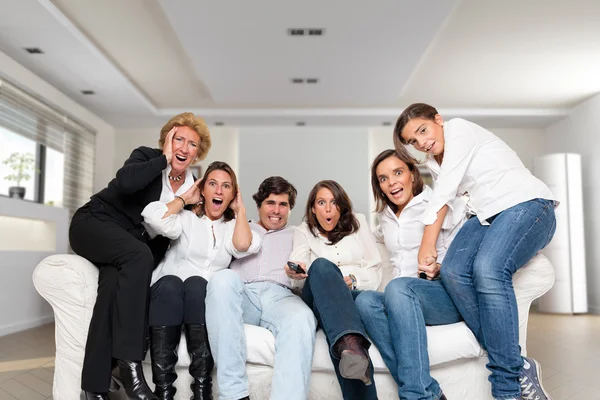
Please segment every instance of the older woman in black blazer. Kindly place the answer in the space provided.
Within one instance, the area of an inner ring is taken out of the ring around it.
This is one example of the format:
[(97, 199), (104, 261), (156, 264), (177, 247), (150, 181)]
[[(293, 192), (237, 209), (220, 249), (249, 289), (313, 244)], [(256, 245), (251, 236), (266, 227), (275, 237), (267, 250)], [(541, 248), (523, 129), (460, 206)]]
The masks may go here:
[(69, 231), (71, 247), (76, 253), (94, 263), (99, 269), (98, 293), (89, 330), (82, 373), (82, 399), (108, 399), (107, 392), (115, 384), (123, 387), (129, 399), (147, 400), (156, 398), (146, 383), (141, 365), (146, 343), (149, 285), (153, 269), (162, 258), (168, 245), (168, 239), (159, 236), (151, 241), (143, 223), (141, 212), (148, 203), (159, 200), (165, 202), (178, 198), (185, 203), (182, 196), (194, 183), (194, 177), (188, 168), (193, 163), (205, 158), (211, 146), (210, 132), (204, 121), (191, 113), (184, 113), (173, 117), (160, 131), (159, 149), (144, 147), (136, 148), (106, 188), (93, 196), (90, 201), (74, 214)]

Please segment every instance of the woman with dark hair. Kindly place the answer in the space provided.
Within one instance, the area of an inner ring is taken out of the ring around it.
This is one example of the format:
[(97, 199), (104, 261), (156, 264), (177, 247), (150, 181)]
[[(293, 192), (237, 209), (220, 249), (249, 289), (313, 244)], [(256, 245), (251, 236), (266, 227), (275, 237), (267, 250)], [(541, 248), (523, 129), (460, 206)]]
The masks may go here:
[(344, 399), (378, 399), (373, 379), (373, 369), (368, 354), (369, 342), (354, 303), (354, 299), (362, 290), (377, 289), (381, 281), (380, 256), (373, 236), (364, 215), (353, 212), (351, 200), (344, 190), (336, 181), (325, 180), (316, 184), (309, 194), (305, 214), (305, 221), (296, 229), (291, 260), (299, 264), (308, 275), (305, 280), (292, 280), (292, 283), (303, 287), (302, 298), (313, 311), (326, 336), (332, 361), (341, 387)]
[[(393, 150), (385, 150), (376, 157), (371, 166), (371, 182), (376, 204), (378, 226), (376, 236), (380, 242), (384, 242), (390, 254), (390, 260), (398, 276), (385, 287), (385, 292), (367, 291), (360, 294), (354, 301), (369, 336), (378, 349), (398, 386), (398, 395), (401, 400), (446, 399), (438, 383), (430, 374), (427, 341), (426, 325), (443, 325), (462, 321), (461, 316), (439, 280), (419, 279), (417, 255), (425, 225), (419, 220), (430, 201), (433, 190), (424, 184), (417, 166), (417, 161), (406, 152), (398, 153)], [(440, 264), (450, 243), (466, 219), (464, 200), (457, 198), (452, 205), (452, 217), (447, 219), (436, 245)]]
[[(156, 386), (155, 393), (159, 399), (173, 399), (176, 391), (173, 385), (176, 378), (177, 351), (183, 324), (190, 361), (189, 371), (194, 380), (191, 386), (194, 400), (212, 399), (212, 385), (211, 374), (214, 364), (208, 341), (205, 318), (205, 299), (208, 280), (217, 271), (228, 268), (232, 257), (241, 258), (257, 252), (260, 247), (260, 238), (251, 231), (239, 190), (235, 173), (227, 163), (217, 161), (210, 164), (201, 181), (182, 195), (167, 203), (153, 202), (144, 208), (142, 215), (151, 235), (161, 235), (172, 240), (171, 245), (164, 258), (152, 275), (151, 297), (149, 315), (153, 380)], [(192, 205), (192, 209), (186, 209), (186, 205)]]
[(158, 149), (140, 147), (134, 150), (105, 189), (92, 196), (89, 202), (76, 211), (71, 222), (69, 234), (70, 244), (74, 252), (92, 262), (99, 270), (98, 292), (88, 333), (82, 372), (81, 385), (84, 399), (108, 399), (107, 393), (114, 382), (123, 387), (129, 399), (147, 400), (156, 399), (145, 380), (141, 364), (146, 347), (148, 299), (149, 285), (153, 269), (162, 258), (170, 241), (161, 236), (151, 240), (143, 224), (141, 213), (145, 206), (154, 201), (168, 202), (178, 195), (186, 192), (195, 182), (189, 166), (205, 158), (211, 146), (210, 132), (203, 120), (191, 113), (183, 113), (172, 118), (161, 128)]
[[(490, 376), (493, 398), (504, 400), (525, 398), (548, 399), (547, 394), (541, 384), (539, 365), (534, 359), (520, 356), (518, 312), (512, 280), (513, 274), (550, 242), (556, 229), (555, 209), (557, 203), (550, 189), (527, 169), (513, 150), (494, 134), (478, 125), (460, 118), (444, 121), (435, 108), (426, 104), (418, 103), (410, 106), (400, 115), (394, 129), (394, 141), (397, 152), (406, 151), (405, 146), (410, 145), (427, 154), (426, 164), (436, 179), (431, 200), (421, 219), (425, 226), (418, 257), (419, 267), (430, 279), (440, 274), (444, 286), (467, 324), (484, 348), (488, 351)], [(470, 218), (462, 227), (447, 252), (441, 270), (435, 260), (439, 257), (435, 245), (448, 209), (447, 204), (460, 195), (468, 195), (469, 209), (475, 218)]]

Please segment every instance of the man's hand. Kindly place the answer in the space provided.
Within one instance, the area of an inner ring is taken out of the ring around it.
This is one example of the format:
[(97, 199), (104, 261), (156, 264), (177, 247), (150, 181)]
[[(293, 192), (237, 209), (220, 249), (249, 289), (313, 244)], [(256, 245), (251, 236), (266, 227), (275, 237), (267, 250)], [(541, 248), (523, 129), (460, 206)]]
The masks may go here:
[[(297, 273), (290, 268), (286, 263), (284, 266), (285, 271), (287, 275), (290, 279), (298, 280), (302, 280), (307, 278), (309, 274), (303, 273)], [(297, 264), (301, 266), (303, 270), (307, 271), (306, 265), (303, 262), (293, 261)]]

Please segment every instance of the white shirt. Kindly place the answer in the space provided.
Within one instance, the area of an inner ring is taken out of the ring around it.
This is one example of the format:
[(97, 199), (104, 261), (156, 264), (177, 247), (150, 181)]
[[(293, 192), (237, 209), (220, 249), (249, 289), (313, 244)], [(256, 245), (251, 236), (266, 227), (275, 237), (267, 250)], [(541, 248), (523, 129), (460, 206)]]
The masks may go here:
[[(375, 290), (379, 287), (382, 277), (380, 256), (375, 239), (363, 214), (355, 213), (360, 226), (357, 232), (347, 236), (334, 245), (330, 245), (328, 239), (319, 233), (315, 236), (309, 230), (308, 223), (304, 222), (295, 230), (293, 242), (293, 250), (290, 256), (290, 261), (299, 261), (305, 263), (308, 269), (317, 258), (325, 258), (338, 266), (345, 277), (352, 273), (357, 279), (356, 285), (358, 290)], [(304, 286), (304, 280), (292, 280), (292, 286)]]
[[(428, 186), (424, 186), (423, 192), (413, 198), (405, 207), (397, 217), (388, 205), (384, 211), (377, 214), (377, 224), (375, 235), (378, 241), (384, 243), (390, 254), (390, 261), (394, 269), (394, 277), (416, 277), (418, 270), (418, 254), (425, 226), (421, 220), (422, 214), (429, 205), (433, 190)], [(467, 219), (466, 204), (462, 198), (454, 198), (437, 241), (436, 248), (438, 255), (437, 262), (441, 263), (454, 237)]]
[(146, 206), (142, 212), (145, 222), (151, 227), (153, 231), (172, 240), (169, 248), (165, 256), (152, 275), (151, 285), (165, 275), (174, 275), (184, 280), (192, 276), (200, 276), (208, 280), (217, 271), (228, 268), (232, 257), (241, 258), (259, 251), (261, 243), (260, 238), (256, 233), (252, 232), (252, 242), (247, 252), (238, 252), (233, 245), (233, 235), (236, 219), (225, 222), (223, 218), (213, 221), (206, 216), (199, 217), (191, 211), (183, 210), (178, 213), (162, 218), (167, 211), (166, 204), (159, 202), (152, 202)]
[[(194, 180), (192, 173), (189, 169), (186, 170), (186, 174), (184, 183), (181, 186), (176, 192), (174, 192), (170, 183), (168, 176), (172, 169), (171, 165), (169, 163), (162, 173), (162, 188), (160, 196), (159, 201), (160, 202), (165, 204), (175, 199), (175, 194), (180, 196), (193, 186)], [(148, 233), (150, 238), (153, 238), (161, 234), (154, 230), (152, 226), (144, 221), (142, 223)]]
[(446, 204), (458, 195), (468, 195), (469, 199), (468, 206), (470, 211), (477, 216), (482, 225), (488, 225), (487, 219), (515, 205), (537, 198), (555, 200), (554, 195), (544, 183), (532, 175), (512, 149), (499, 138), (487, 130), (471, 122), (456, 117), (444, 123), (444, 154), (441, 168), (429, 154), (426, 162), (435, 180), (433, 196), (421, 220), (428, 225), (434, 223), (437, 218), (437, 212)]

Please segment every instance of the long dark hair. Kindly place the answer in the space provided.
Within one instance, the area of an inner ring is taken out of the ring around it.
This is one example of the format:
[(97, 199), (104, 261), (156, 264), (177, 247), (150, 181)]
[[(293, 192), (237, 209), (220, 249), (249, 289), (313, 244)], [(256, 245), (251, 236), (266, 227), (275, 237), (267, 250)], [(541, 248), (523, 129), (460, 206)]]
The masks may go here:
[[(231, 178), (232, 182), (232, 187), (234, 198), (230, 201), (234, 201), (238, 191), (238, 187), (237, 178), (235, 173), (231, 167), (225, 162), (219, 161), (215, 161), (210, 164), (206, 170), (204, 174), (202, 179), (198, 185), (201, 191), (202, 191), (210, 173), (214, 171), (219, 170), (223, 171), (229, 174)], [(224, 213), (224, 221), (229, 221), (235, 218), (235, 213), (230, 207), (229, 209), (229, 203)], [(202, 205), (198, 208), (197, 213), (198, 216), (203, 216), (205, 213), (205, 209), (206, 205), (205, 200), (201, 194), (201, 199)]]
[(401, 160), (407, 165), (410, 172), (414, 176), (414, 181), (412, 182), (413, 196), (416, 196), (422, 192), (424, 187), (424, 183), (420, 173), (417, 167), (418, 161), (407, 152), (406, 149), (400, 153), (392, 149), (387, 149), (382, 152), (376, 157), (371, 166), (371, 183), (373, 194), (375, 201), (375, 212), (382, 212), (387, 204), (395, 214), (398, 211), (397, 206), (385, 195), (381, 189), (377, 175), (376, 170), (379, 164), (390, 157), (395, 157)]
[[(353, 212), (352, 202), (342, 186), (332, 180), (324, 180), (317, 183), (311, 191), (308, 197), (305, 213), (305, 220), (312, 234), (317, 237), (317, 230), (328, 238), (330, 245), (334, 245), (345, 237), (358, 231), (360, 225)], [(340, 218), (337, 224), (332, 231), (328, 232), (323, 229), (319, 223), (315, 215), (312, 211), (318, 191), (323, 188), (330, 190), (334, 197), (337, 206), (340, 212)]]

